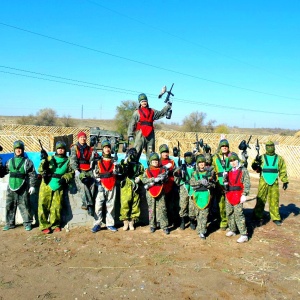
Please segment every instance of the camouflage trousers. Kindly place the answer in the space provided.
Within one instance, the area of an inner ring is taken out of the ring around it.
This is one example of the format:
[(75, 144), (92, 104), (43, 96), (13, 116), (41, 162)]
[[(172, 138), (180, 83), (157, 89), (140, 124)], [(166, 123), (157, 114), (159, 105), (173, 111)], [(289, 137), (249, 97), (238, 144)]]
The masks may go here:
[(246, 223), (245, 218), (243, 211), (243, 205), (244, 204), (240, 203), (234, 206), (232, 205), (226, 200), (226, 211), (228, 218), (228, 226), (231, 231), (236, 232), (238, 228), (241, 235), (246, 235), (247, 233)]
[(224, 190), (224, 186), (223, 186), (218, 183), (216, 184), (215, 193), (216, 200), (218, 203), (219, 208), (220, 226), (222, 228), (226, 228), (228, 225), (228, 223), (226, 211), (226, 203)]
[(209, 207), (208, 207), (204, 209), (200, 209), (196, 208), (197, 225), (197, 232), (198, 234), (203, 233), (201, 234), (206, 234), (207, 230), (207, 224), (209, 212)]
[(95, 202), (95, 209), (96, 219), (94, 223), (94, 225), (100, 225), (103, 220), (103, 212), (104, 204), (106, 207), (106, 220), (105, 222), (106, 226), (114, 226), (115, 222), (114, 217), (115, 219), (115, 209), (116, 193), (117, 189), (115, 185), (112, 190), (108, 190), (105, 188), (100, 184), (98, 186), (98, 193)]
[(136, 148), (138, 155), (139, 158), (144, 148), (146, 151), (146, 155), (148, 159), (151, 152), (155, 152), (155, 140), (154, 133), (150, 134), (146, 139), (142, 134), (140, 130), (136, 132), (135, 142), (134, 144), (134, 148)]
[(167, 210), (166, 208), (165, 197), (164, 193), (162, 193), (157, 197), (153, 198), (147, 191), (147, 198), (149, 217), (149, 223), (150, 227), (156, 228), (156, 223), (160, 221), (160, 225), (161, 229), (166, 229), (168, 226)]
[(179, 221), (179, 209), (180, 211), (179, 204), (179, 197), (178, 190), (177, 186), (173, 186), (173, 189), (169, 192), (165, 194), (165, 199), (167, 211), (168, 223), (170, 227), (172, 224), (176, 224), (177, 226), (180, 222)]
[(50, 228), (54, 229), (61, 226), (61, 212), (63, 197), (63, 189), (59, 189), (54, 191), (47, 185), (46, 185), (43, 180), (40, 187), (38, 205), (39, 229), (42, 230)]
[(22, 217), (24, 226), (29, 225), (32, 223), (32, 217), (30, 211), (30, 196), (28, 193), (26, 186), (21, 187), (18, 191), (11, 191), (9, 187), (7, 188), (6, 197), (6, 224), (10, 226), (14, 226), (15, 224), (15, 219), (17, 207), (18, 207)]
[(121, 202), (120, 215), (120, 219), (121, 221), (131, 219), (137, 222), (140, 216), (140, 194), (139, 185), (127, 178), (124, 181), (122, 181), (122, 185), (120, 194)]
[(179, 215), (182, 219), (182, 217), (187, 217), (187, 216), (194, 219), (196, 216), (196, 212), (194, 203), (192, 199), (189, 195), (187, 190), (184, 184), (182, 185), (180, 185), (179, 194), (179, 207), (180, 205)]
[(254, 213), (256, 217), (256, 218), (261, 219), (263, 218), (263, 214), (266, 203), (268, 199), (271, 219), (274, 221), (277, 220), (281, 220), (281, 218), (279, 212), (279, 191), (278, 180), (276, 180), (274, 184), (270, 186), (264, 181), (263, 177), (260, 177), (258, 189), (258, 192), (256, 205), (254, 209)]
[(94, 206), (94, 201), (95, 195), (94, 197), (95, 191), (95, 181), (93, 177), (89, 177), (87, 183), (83, 183), (79, 178), (79, 176), (77, 177), (75, 177), (75, 181), (77, 188), (78, 192), (79, 191), (82, 201), (82, 206), (85, 207), (90, 206)]

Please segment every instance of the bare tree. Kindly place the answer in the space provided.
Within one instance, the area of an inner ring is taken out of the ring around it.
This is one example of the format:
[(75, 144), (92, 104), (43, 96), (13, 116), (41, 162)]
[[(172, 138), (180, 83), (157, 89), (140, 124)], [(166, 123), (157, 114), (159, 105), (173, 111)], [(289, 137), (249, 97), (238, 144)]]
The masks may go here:
[(60, 124), (61, 122), (62, 126), (67, 127), (71, 127), (75, 126), (75, 122), (71, 117), (70, 115), (63, 115), (60, 119)]
[(117, 109), (117, 113), (115, 117), (115, 122), (118, 132), (124, 135), (128, 134), (127, 133), (127, 130), (132, 117), (133, 112), (137, 109), (137, 102), (132, 100), (125, 100), (127, 101), (122, 101), (120, 106), (117, 106), (116, 111)]
[(197, 112), (192, 112), (191, 114), (187, 116), (183, 119), (183, 123), (182, 128), (183, 126), (183, 131), (189, 132), (193, 132), (202, 131), (204, 126), (204, 120), (206, 116), (206, 113), (195, 111)]
[(36, 114), (36, 120), (35, 125), (42, 126), (54, 126), (56, 125), (57, 117), (58, 117), (56, 111), (50, 108), (46, 108), (39, 110)]

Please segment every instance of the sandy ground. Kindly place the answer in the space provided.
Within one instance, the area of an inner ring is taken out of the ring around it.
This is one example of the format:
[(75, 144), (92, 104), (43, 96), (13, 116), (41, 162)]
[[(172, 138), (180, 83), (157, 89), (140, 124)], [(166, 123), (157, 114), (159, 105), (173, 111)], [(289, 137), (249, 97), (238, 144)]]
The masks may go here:
[[(300, 240), (299, 193), (296, 188), (299, 184), (293, 180), (286, 191), (281, 190), (281, 204), (280, 211), (284, 220), (282, 226), (278, 227), (270, 221), (260, 227), (251, 220), (252, 209), (256, 201), (246, 202), (245, 211), (250, 238), (248, 243), (240, 244), (236, 242), (237, 237), (228, 238), (223, 231), (217, 230), (217, 226), (213, 221), (209, 225), (209, 236), (205, 241), (201, 240), (196, 233), (189, 228), (183, 231), (178, 229), (172, 231), (168, 237), (159, 230), (151, 235), (148, 226), (139, 227), (134, 231), (124, 232), (121, 227), (115, 234), (106, 230), (93, 234), (89, 228), (82, 227), (45, 236), (36, 227), (30, 232), (25, 232), (22, 226), (6, 232), (0, 231), (1, 244), (0, 299), (300, 299)], [(255, 177), (252, 181), (252, 194), (256, 194), (257, 180)]]

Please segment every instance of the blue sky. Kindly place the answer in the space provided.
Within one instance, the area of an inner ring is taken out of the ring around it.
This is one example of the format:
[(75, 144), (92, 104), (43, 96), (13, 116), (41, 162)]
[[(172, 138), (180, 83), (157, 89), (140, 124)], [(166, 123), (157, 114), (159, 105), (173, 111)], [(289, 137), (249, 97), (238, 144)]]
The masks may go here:
[(115, 115), (115, 107), (125, 100), (136, 100), (140, 92), (146, 93), (151, 107), (158, 109), (163, 108), (163, 101), (157, 98), (162, 86), (174, 84), (173, 118), (164, 122), (181, 122), (184, 117), (195, 111), (207, 113), (206, 122), (213, 119), (219, 124), (242, 127), (261, 127), (299, 129), (300, 105), (300, 61), (299, 57), (300, 31), (300, 1), (179, 1), (140, 1), (62, 0), (27, 1), (1, 0), (0, 5), (0, 87), (1, 115), (22, 115), (35, 114), (39, 109), (50, 107), (56, 110), (59, 116), (65, 115), (80, 118), (83, 110), (83, 118), (112, 119)]

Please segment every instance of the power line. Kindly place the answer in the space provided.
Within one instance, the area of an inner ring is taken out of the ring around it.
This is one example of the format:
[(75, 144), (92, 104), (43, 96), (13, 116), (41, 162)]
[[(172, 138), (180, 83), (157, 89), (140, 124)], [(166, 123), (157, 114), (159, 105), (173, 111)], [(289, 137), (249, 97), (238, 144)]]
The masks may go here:
[[(0, 71), (2, 73), (24, 77), (53, 82), (77, 86), (79, 87), (90, 88), (94, 89), (107, 91), (111, 92), (122, 93), (133, 95), (137, 95), (139, 92), (137, 91), (124, 89), (116, 87), (102, 85), (94, 83), (91, 83), (84, 81), (57, 76), (51, 75), (44, 73), (35, 72), (27, 70), (15, 68), (4, 66), (0, 66), (1, 68), (5, 68), (39, 75), (71, 81), (77, 82), (75, 83), (52, 79), (17, 73), (5, 71)], [(186, 103), (196, 105), (201, 105), (218, 108), (226, 109), (243, 111), (250, 112), (256, 112), (268, 114), (282, 115), (291, 116), (296, 116), (300, 115), (300, 114), (288, 113), (267, 111), (244, 108), (234, 107), (203, 102), (185, 99), (179, 98), (173, 98), (178, 102)], [(146, 94), (157, 97), (153, 94), (148, 93)], [(84, 84), (78, 84), (80, 83), (86, 83)]]
[(35, 32), (15, 26), (0, 22), (0, 26), (1, 25), (21, 31), (25, 32), (42, 37), (59, 42), (80, 48), (110, 56), (116, 58), (146, 66), (180, 75), (213, 83), (220, 85), (238, 89), (256, 93), (275, 97), (288, 99), (293, 100), (300, 100), (299, 98), (290, 97), (269, 93), (237, 86), (235, 85), (224, 83), (189, 74), (161, 67), (147, 63), (128, 58), (107, 52), (96, 49), (60, 39), (46, 35)]
[[(92, 0), (84, 0), (86, 1), (103, 8), (109, 11), (119, 15), (123, 17), (134, 21), (145, 26), (161, 32), (170, 36), (174, 37), (183, 41), (187, 43), (191, 44), (209, 51), (221, 56), (225, 57), (238, 62), (256, 69), (261, 70), (268, 73), (274, 75), (273, 71), (272, 74), (270, 71), (254, 65), (244, 61), (218, 51), (202, 45), (193, 41), (187, 39), (183, 37), (167, 31), (155, 26), (149, 24), (144, 22), (139, 19), (136, 19), (120, 12), (107, 7)], [(295, 79), (289, 77), (276, 74), (275, 75), (279, 77), (284, 77), (290, 80), (294, 80)]]

